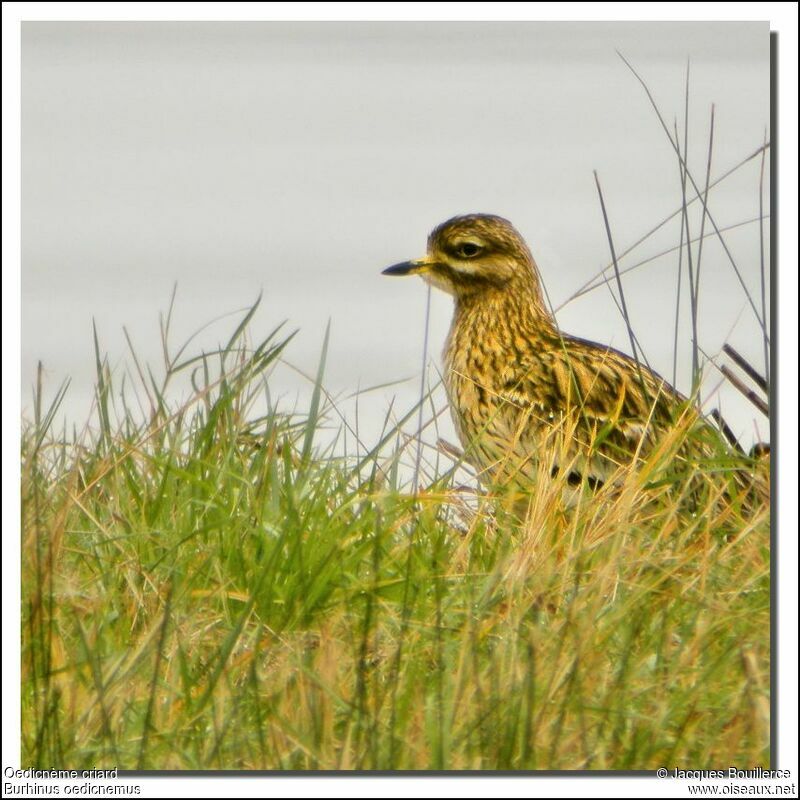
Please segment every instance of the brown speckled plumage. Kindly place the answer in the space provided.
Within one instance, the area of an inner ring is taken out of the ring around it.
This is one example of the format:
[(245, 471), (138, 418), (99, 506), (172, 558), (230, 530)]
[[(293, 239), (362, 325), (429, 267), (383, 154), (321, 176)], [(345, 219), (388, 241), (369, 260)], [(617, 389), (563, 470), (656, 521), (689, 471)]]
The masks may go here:
[(418, 274), (455, 297), (455, 311), (444, 354), (447, 386), (454, 422), (467, 456), (485, 482), (496, 485), (529, 483), (541, 468), (554, 472), (563, 467), (593, 483), (604, 482), (615, 470), (646, 454), (660, 432), (673, 425), (682, 414), (691, 421), (700, 417), (664, 379), (619, 351), (561, 333), (544, 301), (538, 270), (525, 241), (506, 219), (489, 215), (471, 215), (449, 219), (430, 234), (426, 258), (388, 268), (386, 274)]

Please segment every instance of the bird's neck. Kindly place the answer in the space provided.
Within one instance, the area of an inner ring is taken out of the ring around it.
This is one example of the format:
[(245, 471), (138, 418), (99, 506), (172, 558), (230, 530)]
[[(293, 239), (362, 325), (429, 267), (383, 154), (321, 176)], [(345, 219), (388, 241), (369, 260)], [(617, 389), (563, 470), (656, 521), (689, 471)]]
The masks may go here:
[(488, 357), (504, 361), (514, 352), (546, 352), (559, 335), (554, 317), (547, 309), (541, 296), (534, 290), (538, 287), (520, 286), (489, 290), (470, 295), (456, 297), (454, 315), (444, 354), (448, 375), (470, 375), (479, 363), (484, 363)]
[(542, 337), (550, 338), (558, 333), (556, 321), (546, 305), (537, 286), (525, 283), (517, 286), (506, 286), (456, 297), (455, 308), (452, 330), (461, 329), (475, 342), (486, 336), (503, 339), (521, 336), (532, 341)]

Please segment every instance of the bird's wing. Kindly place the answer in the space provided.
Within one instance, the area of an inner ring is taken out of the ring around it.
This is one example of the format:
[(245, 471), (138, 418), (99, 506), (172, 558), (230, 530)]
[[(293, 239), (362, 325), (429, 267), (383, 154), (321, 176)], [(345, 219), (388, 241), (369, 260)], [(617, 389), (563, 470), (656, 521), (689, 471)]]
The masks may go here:
[(500, 399), (508, 407), (503, 416), (507, 426), (520, 425), (523, 415), (551, 426), (573, 425), (568, 434), (579, 449), (594, 448), (615, 464), (625, 463), (639, 450), (642, 442), (652, 439), (653, 433), (676, 419), (686, 406), (686, 401), (662, 378), (622, 353), (579, 340), (564, 338), (562, 347), (550, 348), (520, 360), (506, 370), (501, 380)]

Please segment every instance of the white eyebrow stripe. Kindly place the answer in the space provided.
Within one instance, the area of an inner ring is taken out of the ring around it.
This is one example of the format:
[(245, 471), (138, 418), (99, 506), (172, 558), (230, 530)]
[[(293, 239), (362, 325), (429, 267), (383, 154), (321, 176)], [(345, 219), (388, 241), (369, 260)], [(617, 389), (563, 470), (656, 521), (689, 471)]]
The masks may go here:
[(478, 272), (477, 264), (473, 261), (468, 261), (459, 261), (455, 263), (451, 263), (450, 265), (455, 271), (466, 274), (474, 274)]

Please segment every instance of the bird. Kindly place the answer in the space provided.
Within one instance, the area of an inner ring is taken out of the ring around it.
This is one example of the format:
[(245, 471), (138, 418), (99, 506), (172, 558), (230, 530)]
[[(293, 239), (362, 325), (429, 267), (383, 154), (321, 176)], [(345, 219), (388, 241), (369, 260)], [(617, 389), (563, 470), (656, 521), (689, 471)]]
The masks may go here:
[(455, 428), (463, 446), (465, 459), (475, 467), (480, 481), (496, 489), (530, 489), (543, 477), (564, 473), (568, 485), (596, 489), (647, 457), (663, 434), (681, 424), (688, 429), (709, 426), (692, 402), (651, 369), (617, 349), (562, 332), (546, 302), (540, 272), (525, 239), (506, 218), (490, 214), (469, 214), (448, 219), (430, 233), (425, 257), (392, 265), (382, 271), (388, 276), (417, 276), (454, 297), (454, 312), (443, 355), (444, 379)]

